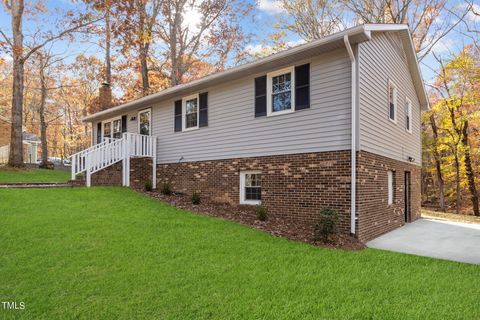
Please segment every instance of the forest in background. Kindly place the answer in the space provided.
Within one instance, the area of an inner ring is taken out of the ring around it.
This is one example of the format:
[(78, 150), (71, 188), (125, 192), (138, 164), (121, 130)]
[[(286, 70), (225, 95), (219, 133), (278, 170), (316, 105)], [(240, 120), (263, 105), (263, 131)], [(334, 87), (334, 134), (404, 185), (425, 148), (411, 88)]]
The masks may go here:
[[(54, 156), (64, 158), (90, 144), (90, 128), (80, 121), (83, 116), (100, 110), (98, 92), (102, 83), (109, 83), (113, 89), (113, 106), (277, 52), (298, 44), (314, 40), (354, 25), (365, 23), (408, 23), (420, 65), (432, 75), (427, 83), (431, 109), (422, 113), (423, 164), (422, 193), (424, 204), (440, 210), (479, 215), (480, 163), (480, 87), (480, 62), (479, 58), (480, 6), (473, 1), (401, 0), (334, 1), (330, 0), (126, 0), (72, 0), (75, 9), (65, 9), (48, 1), (2, 0), (3, 9), (11, 21), (0, 27), (0, 114), (12, 119), (15, 131), (12, 135), (10, 165), (21, 165), (18, 144), (22, 130), (38, 134), (42, 138), (43, 158)], [(256, 28), (262, 18), (259, 12), (276, 12), (268, 29)], [(457, 51), (448, 40), (453, 36), (460, 39)]]

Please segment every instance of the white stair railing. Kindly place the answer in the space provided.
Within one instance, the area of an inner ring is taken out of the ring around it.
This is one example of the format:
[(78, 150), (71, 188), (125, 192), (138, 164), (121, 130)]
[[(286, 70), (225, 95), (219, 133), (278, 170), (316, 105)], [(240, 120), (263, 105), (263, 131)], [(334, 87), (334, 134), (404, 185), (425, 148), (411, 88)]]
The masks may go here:
[(70, 156), (72, 162), (71, 173), (71, 179), (75, 181), (76, 175), (77, 175), (86, 171), (86, 157), (85, 159), (86, 154), (92, 151), (100, 148), (114, 141), (114, 139), (108, 138), (104, 138), (103, 142), (94, 145), (77, 153), (73, 154), (75, 155)]
[(72, 179), (74, 179), (76, 174), (82, 172), (86, 172), (86, 183), (87, 187), (91, 186), (91, 175), (96, 172), (121, 161), (123, 162), (122, 169), (122, 185), (126, 186), (130, 186), (130, 157), (147, 157), (152, 158), (152, 176), (154, 177), (152, 183), (153, 187), (156, 188), (156, 137), (152, 136), (142, 135), (130, 133), (123, 133), (122, 138), (116, 140), (103, 142), (87, 149), (72, 156)]
[(114, 164), (125, 159), (125, 146), (124, 139), (119, 139), (109, 143), (105, 144), (102, 146), (91, 150), (85, 154), (85, 160), (86, 180), (87, 186), (91, 186), (91, 175), (96, 172)]

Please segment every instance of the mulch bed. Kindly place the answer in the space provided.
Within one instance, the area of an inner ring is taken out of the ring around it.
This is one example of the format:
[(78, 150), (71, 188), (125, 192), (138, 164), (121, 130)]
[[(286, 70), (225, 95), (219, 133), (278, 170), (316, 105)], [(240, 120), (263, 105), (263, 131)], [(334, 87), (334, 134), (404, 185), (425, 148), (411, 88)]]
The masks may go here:
[(265, 221), (261, 221), (256, 218), (255, 208), (251, 206), (235, 206), (228, 204), (222, 204), (213, 202), (206, 198), (202, 198), (201, 203), (197, 205), (192, 204), (190, 197), (183, 194), (164, 195), (161, 193), (153, 191), (149, 192), (141, 190), (136, 190), (154, 198), (160, 200), (178, 208), (209, 216), (222, 218), (234, 221), (271, 234), (275, 236), (281, 237), (322, 247), (349, 250), (360, 250), (366, 247), (362, 242), (351, 236), (343, 234), (337, 234), (331, 237), (328, 243), (314, 240), (314, 235), (312, 226), (310, 226), (278, 217), (271, 216)]

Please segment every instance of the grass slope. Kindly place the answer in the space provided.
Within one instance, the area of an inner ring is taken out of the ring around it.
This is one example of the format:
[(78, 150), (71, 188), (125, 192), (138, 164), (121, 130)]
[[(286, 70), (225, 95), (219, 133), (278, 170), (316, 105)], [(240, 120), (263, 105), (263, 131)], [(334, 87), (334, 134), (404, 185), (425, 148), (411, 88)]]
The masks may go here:
[(62, 170), (33, 169), (13, 169), (2, 167), (4, 168), (0, 168), (0, 183), (5, 182), (67, 182), (70, 178), (70, 172)]
[(0, 318), (49, 319), (132, 319), (137, 318), (178, 319), (475, 319), (480, 313), (480, 267), (471, 265), (369, 249), (357, 253), (323, 249), (274, 237), (229, 221), (196, 215), (174, 208), (123, 188), (75, 188), (71, 189), (56, 189), (0, 190), (0, 301), (24, 301), (27, 308), (22, 311), (0, 310)]

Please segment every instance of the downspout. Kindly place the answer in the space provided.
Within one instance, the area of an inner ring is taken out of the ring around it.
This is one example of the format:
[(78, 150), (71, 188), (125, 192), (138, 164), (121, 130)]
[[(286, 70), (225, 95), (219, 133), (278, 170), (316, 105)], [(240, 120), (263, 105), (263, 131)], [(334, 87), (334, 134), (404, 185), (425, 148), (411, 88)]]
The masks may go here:
[(351, 61), (351, 204), (350, 202), (351, 210), (350, 208), (351, 214), (350, 220), (351, 228), (351, 234), (356, 234), (356, 148), (357, 150), (356, 141), (357, 123), (356, 100), (356, 60), (351, 45), (349, 41), (348, 35), (344, 35), (344, 42)]

